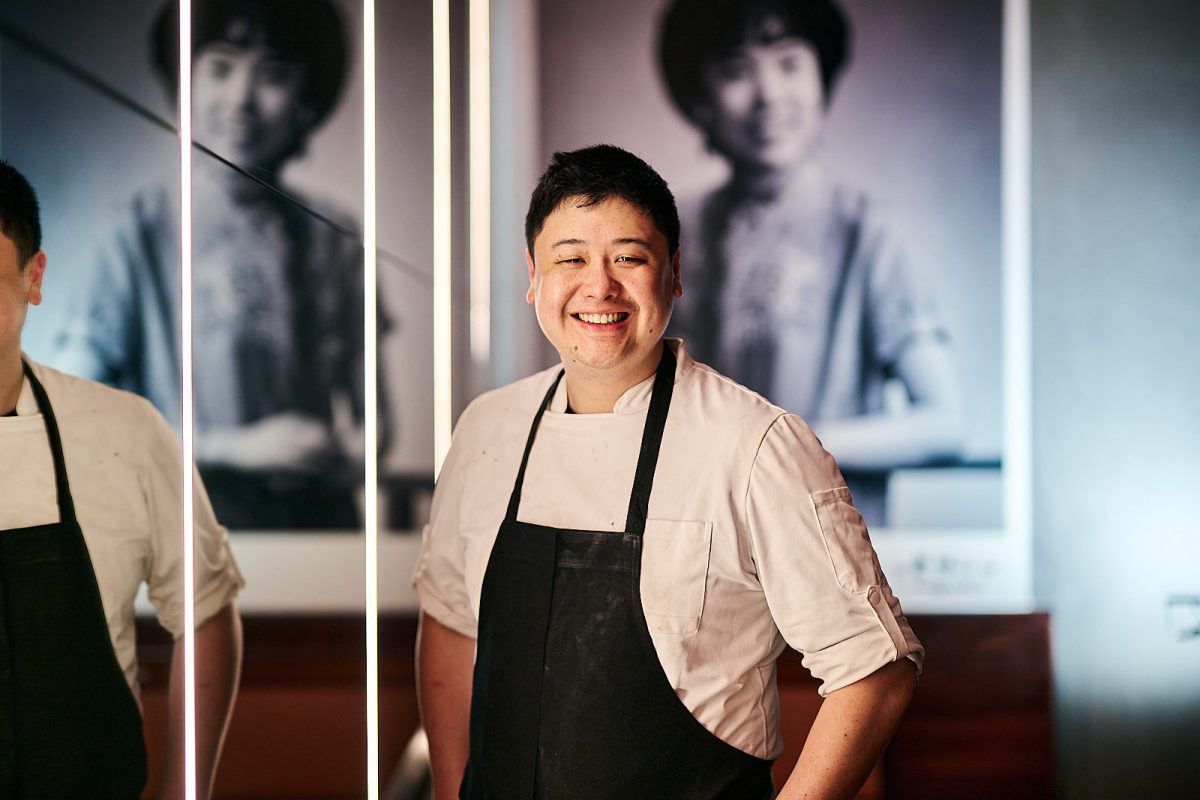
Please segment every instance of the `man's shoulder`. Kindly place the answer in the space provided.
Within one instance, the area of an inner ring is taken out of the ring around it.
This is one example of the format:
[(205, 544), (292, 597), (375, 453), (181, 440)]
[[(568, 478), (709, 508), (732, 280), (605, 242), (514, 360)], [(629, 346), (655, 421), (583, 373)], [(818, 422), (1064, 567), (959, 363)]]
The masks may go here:
[(460, 417), (455, 434), (473, 432), (480, 428), (492, 430), (509, 421), (518, 421), (527, 429), (537, 409), (538, 404), (561, 369), (558, 364), (513, 382), (482, 393), (470, 402)]
[(704, 363), (690, 359), (679, 377), (677, 388), (685, 397), (694, 398), (696, 402), (701, 402), (713, 413), (724, 415), (733, 414), (759, 419), (773, 419), (786, 412), (758, 393)]
[(701, 431), (704, 449), (716, 459), (731, 458), (744, 464), (760, 464), (764, 448), (770, 453), (765, 465), (769, 469), (784, 469), (797, 486), (827, 486), (841, 483), (840, 477), (831, 484), (828, 476), (836, 474), (836, 466), (806, 421), (708, 366), (696, 362), (688, 374), (690, 386), (680, 393), (685, 407), (691, 409), (688, 417), (689, 423)]
[(787, 414), (785, 410), (753, 391), (708, 365), (689, 358), (679, 376), (672, 402), (672, 408), (677, 406), (688, 425), (703, 428), (707, 440), (715, 444), (724, 432), (731, 444), (740, 447), (739, 441), (760, 439), (777, 419)]
[(30, 361), (35, 375), (44, 387), (60, 426), (71, 425), (94, 425), (97, 429), (139, 434), (160, 434), (169, 427), (161, 415), (147, 399), (137, 394), (73, 375), (43, 364)]

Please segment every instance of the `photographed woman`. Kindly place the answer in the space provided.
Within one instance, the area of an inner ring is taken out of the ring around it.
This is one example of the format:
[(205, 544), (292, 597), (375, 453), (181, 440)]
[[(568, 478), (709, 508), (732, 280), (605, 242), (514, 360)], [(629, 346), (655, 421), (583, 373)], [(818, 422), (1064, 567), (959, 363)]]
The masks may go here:
[[(352, 221), (320, 200), (290, 189), (282, 177), (332, 111), (342, 91), (348, 57), (344, 26), (331, 0), (209, 0), (193, 10), (193, 132), (200, 149), (193, 156), (193, 288), (196, 458), (220, 522), (234, 529), (353, 528), (359, 523), (353, 494), (360, 480), (362, 400), (362, 249)], [(178, 205), (172, 190), (160, 185), (137, 194), (77, 290), (77, 311), (62, 335), (56, 363), (64, 369), (144, 394), (176, 425), (180, 414)], [(173, 98), (177, 89), (177, 3), (164, 5), (152, 31), (153, 67)]]
[(681, 246), (684, 294), (672, 325), (688, 342), (696, 357), (808, 420), (841, 465), (867, 521), (886, 524), (887, 473), (895, 467), (953, 461), (962, 447), (961, 401), (945, 330), (934, 315), (925, 288), (913, 279), (874, 200), (832, 174), (823, 157), (823, 135), (837, 80), (849, 57), (850, 29), (845, 15), (831, 0), (675, 0), (662, 19), (659, 57), (663, 78), (675, 106), (729, 167), (729, 180), (708, 194), (680, 203), (684, 237)]

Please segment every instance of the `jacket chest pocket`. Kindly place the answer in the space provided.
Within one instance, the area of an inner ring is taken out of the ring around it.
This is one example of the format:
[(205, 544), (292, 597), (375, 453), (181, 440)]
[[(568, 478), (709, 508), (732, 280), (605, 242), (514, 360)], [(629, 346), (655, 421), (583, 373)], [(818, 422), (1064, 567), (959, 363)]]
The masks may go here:
[(652, 519), (646, 521), (641, 562), (640, 588), (643, 610), (649, 631), (659, 634), (687, 635), (697, 631), (703, 611), (710, 560), (712, 529), (712, 522), (658, 520)]

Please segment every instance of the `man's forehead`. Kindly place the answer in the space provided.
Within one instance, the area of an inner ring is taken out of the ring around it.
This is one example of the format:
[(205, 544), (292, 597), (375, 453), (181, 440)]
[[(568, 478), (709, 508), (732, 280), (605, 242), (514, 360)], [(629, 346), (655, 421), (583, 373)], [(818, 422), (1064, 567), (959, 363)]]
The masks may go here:
[(547, 229), (554, 228), (556, 232), (553, 236), (555, 241), (566, 238), (584, 241), (589, 237), (572, 233), (591, 226), (596, 218), (596, 214), (619, 214), (622, 228), (628, 231), (628, 235), (622, 238), (652, 239), (656, 234), (665, 237), (648, 211), (622, 197), (610, 197), (597, 201), (582, 195), (577, 195), (565, 199), (549, 214), (534, 242), (554, 244), (546, 238)]

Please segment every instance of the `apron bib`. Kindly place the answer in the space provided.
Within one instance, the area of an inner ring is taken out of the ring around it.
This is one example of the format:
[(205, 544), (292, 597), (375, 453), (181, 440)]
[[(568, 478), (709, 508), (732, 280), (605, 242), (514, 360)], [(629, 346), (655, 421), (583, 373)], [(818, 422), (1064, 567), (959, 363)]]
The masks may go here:
[(140, 712), (114, 653), (91, 560), (73, 506), (57, 423), (44, 389), (26, 363), (25, 372), (43, 417), (54, 463), (60, 522), (0, 531), (0, 797), (18, 800), (47, 800), (87, 798), (138, 798), (146, 781), (146, 762)]
[(649, 406), (624, 532), (569, 530), (520, 522), (517, 515), (526, 467), (541, 418), (564, 374), (560, 372), (535, 415), (507, 511), (491, 553), (483, 583), (470, 723), (470, 755), (460, 794), (464, 800), (631, 800), (642, 798), (657, 800), (764, 800), (772, 796), (771, 762), (748, 755), (711, 734), (681, 702), (663, 672), (642, 611), (640, 585), (642, 542), (654, 474), (672, 393), (676, 358), (665, 344)]

